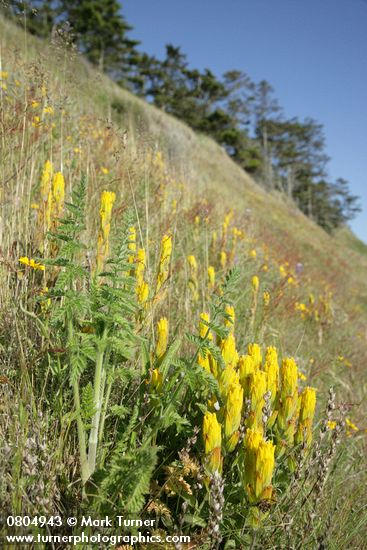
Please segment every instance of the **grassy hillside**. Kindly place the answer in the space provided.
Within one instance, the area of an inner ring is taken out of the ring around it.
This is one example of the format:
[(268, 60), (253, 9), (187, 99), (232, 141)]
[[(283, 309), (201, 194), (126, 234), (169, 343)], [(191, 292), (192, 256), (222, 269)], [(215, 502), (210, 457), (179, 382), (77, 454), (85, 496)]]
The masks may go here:
[[(203, 368), (207, 335), (198, 341), (199, 314), (211, 311), (217, 348), (206, 352), (223, 354), (231, 325), (229, 305), (234, 307), (236, 345), (240, 356), (254, 341), (262, 347), (276, 346), (280, 358), (294, 357), (299, 368), (299, 388), (317, 387), (317, 406), (312, 450), (304, 443), (294, 451), (288, 436), (269, 427), (278, 455), (272, 502), (263, 497), (265, 514), (257, 501), (246, 516), (236, 491), (238, 460), (224, 449), (225, 510), (220, 530), (229, 547), (272, 548), (276, 547), (333, 548), (363, 548), (366, 531), (363, 488), (366, 480), (363, 456), (366, 444), (367, 274), (367, 248), (345, 227), (331, 237), (301, 213), (284, 195), (266, 193), (211, 140), (120, 88), (89, 66), (59, 40), (46, 45), (0, 18), (0, 66), (1, 148), (0, 177), (0, 345), (1, 417), (0, 498), (6, 513), (35, 514), (42, 510), (63, 515), (120, 511), (157, 517), (160, 531), (190, 533), (197, 548), (208, 548), (215, 486), (194, 474), (203, 461), (202, 424), (209, 397), (221, 394), (221, 378)], [(89, 461), (95, 417), (97, 379), (102, 397), (95, 467), (83, 478), (82, 438), (89, 439)], [(65, 202), (59, 191), (50, 202), (47, 194), (47, 160), (65, 181)], [(106, 205), (99, 207), (102, 191), (115, 192), (110, 229)], [(159, 354), (161, 318), (169, 320), (168, 349)], [(84, 222), (76, 206), (64, 225), (68, 202), (79, 203), (84, 192), (86, 205)], [(106, 284), (101, 292), (94, 276), (103, 269), (115, 271)], [(148, 294), (142, 301), (137, 293), (141, 265)], [(241, 419), (242, 438), (254, 413), (253, 403)], [(172, 238), (173, 250), (162, 258), (166, 236)], [(192, 461), (188, 475), (182, 473), (183, 454)], [(144, 485), (134, 501), (130, 487)], [(208, 280), (208, 266), (215, 268), (215, 282)], [(138, 249), (144, 249), (146, 259), (139, 264)], [(281, 410), (281, 396), (271, 407)], [(142, 478), (129, 479), (132, 471)], [(31, 259), (45, 268), (31, 266)]]

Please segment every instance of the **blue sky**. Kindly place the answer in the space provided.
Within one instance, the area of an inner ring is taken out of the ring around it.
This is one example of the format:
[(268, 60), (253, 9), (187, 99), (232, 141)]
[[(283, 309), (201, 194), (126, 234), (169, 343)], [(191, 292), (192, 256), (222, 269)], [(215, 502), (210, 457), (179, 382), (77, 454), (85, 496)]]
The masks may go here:
[(136, 0), (124, 0), (122, 4), (125, 17), (134, 28), (130, 36), (142, 41), (141, 49), (162, 58), (166, 42), (181, 46), (191, 65), (200, 69), (208, 67), (220, 76), (227, 70), (236, 68), (247, 72), (254, 81), (265, 79), (271, 83), (287, 117), (312, 117), (324, 125), (327, 144), (327, 152), (332, 159), (329, 165), (330, 178), (344, 177), (349, 180), (352, 192), (361, 196), (363, 211), (351, 224), (356, 234), (367, 243), (367, 6), (367, 0)]

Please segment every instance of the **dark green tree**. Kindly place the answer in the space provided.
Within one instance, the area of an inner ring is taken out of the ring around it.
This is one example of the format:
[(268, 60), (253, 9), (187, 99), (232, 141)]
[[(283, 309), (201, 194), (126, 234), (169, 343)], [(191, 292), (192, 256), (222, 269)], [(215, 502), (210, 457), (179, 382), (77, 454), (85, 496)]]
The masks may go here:
[(62, 8), (62, 19), (69, 22), (80, 50), (92, 64), (96, 65), (100, 70), (108, 73), (116, 80), (124, 85), (128, 82), (131, 69), (138, 56), (136, 48), (139, 42), (129, 38), (128, 33), (133, 29), (126, 21), (121, 12), (121, 6), (117, 0), (61, 0)]
[(15, 19), (16, 22), (27, 29), (30, 33), (38, 36), (42, 38), (46, 38), (50, 36), (60, 13), (61, 5), (59, 0), (15, 0), (3, 8), (5, 14)]
[(254, 121), (255, 95), (256, 85), (246, 73), (236, 70), (229, 70), (223, 76), (223, 83), (227, 92), (227, 97), (225, 103), (225, 109), (235, 122), (238, 127), (247, 131), (252, 132), (254, 125)]
[(274, 95), (274, 89), (266, 80), (262, 80), (257, 85), (255, 91), (254, 107), (255, 133), (261, 145), (262, 155), (264, 159), (264, 167), (263, 176), (265, 187), (269, 189), (273, 189), (275, 185), (273, 172), (272, 159), (272, 152), (269, 140), (269, 124), (280, 119), (281, 109)]

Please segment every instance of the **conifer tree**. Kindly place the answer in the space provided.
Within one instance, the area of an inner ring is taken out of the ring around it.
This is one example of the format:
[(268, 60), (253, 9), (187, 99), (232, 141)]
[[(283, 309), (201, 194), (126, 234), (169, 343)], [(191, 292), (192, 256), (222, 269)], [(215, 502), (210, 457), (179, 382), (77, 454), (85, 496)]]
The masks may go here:
[(69, 22), (76, 37), (77, 43), (82, 53), (95, 65), (102, 71), (109, 73), (113, 78), (121, 83), (126, 84), (136, 53), (135, 48), (139, 42), (128, 38), (128, 33), (133, 29), (126, 21), (121, 12), (121, 7), (117, 0), (62, 0), (62, 17)]
[(27, 31), (42, 38), (47, 38), (51, 33), (60, 12), (60, 0), (15, 0), (9, 3), (6, 7), (5, 15), (13, 17), (15, 21), (27, 29)]

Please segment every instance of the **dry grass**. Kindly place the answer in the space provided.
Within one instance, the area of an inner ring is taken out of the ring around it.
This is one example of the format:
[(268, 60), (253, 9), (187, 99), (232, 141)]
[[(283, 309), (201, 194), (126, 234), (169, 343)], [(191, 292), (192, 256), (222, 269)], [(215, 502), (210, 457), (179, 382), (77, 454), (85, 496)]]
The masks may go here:
[[(169, 317), (172, 332), (179, 336), (196, 329), (199, 313), (207, 307), (206, 270), (211, 260), (210, 243), (213, 230), (220, 234), (224, 215), (233, 209), (234, 224), (246, 233), (234, 259), (242, 270), (235, 301), (239, 342), (249, 342), (252, 327), (248, 312), (251, 296), (250, 279), (255, 273), (260, 276), (261, 290), (269, 289), (272, 297), (270, 316), (266, 324), (258, 317), (257, 337), (264, 343), (277, 345), (283, 353), (295, 356), (310, 385), (317, 385), (320, 408), (326, 400), (328, 386), (333, 385), (337, 389), (338, 400), (348, 404), (349, 414), (361, 430), (349, 438), (339, 457), (341, 466), (328, 486), (325, 509), (320, 511), (321, 522), (331, 522), (329, 548), (362, 548), (365, 529), (363, 510), (363, 453), (365, 449), (367, 330), (367, 249), (346, 227), (331, 237), (301, 213), (283, 195), (267, 193), (229, 159), (219, 146), (204, 136), (198, 136), (184, 125), (118, 87), (58, 43), (45, 45), (0, 18), (0, 52), (3, 70), (9, 71), (8, 93), (0, 90), (1, 153), (0, 174), (0, 361), (3, 390), (1, 437), (12, 441), (27, 440), (42, 468), (53, 472), (48, 487), (51, 502), (60, 499), (57, 476), (71, 482), (61, 505), (66, 507), (78, 469), (74, 438), (68, 439), (70, 427), (63, 424), (62, 407), (38, 421), (34, 397), (41, 394), (47, 411), (46, 381), (40, 385), (38, 378), (45, 346), (32, 316), (24, 314), (24, 309), (31, 309), (42, 281), (38, 275), (23, 277), (19, 274), (18, 257), (41, 255), (37, 234), (37, 210), (31, 204), (39, 202), (40, 174), (45, 161), (50, 158), (65, 176), (67, 199), (84, 173), (88, 180), (88, 219), (84, 240), (88, 247), (86, 262), (94, 262), (100, 193), (104, 189), (116, 191), (114, 230), (120, 231), (122, 215), (129, 209), (136, 219), (138, 239), (148, 252), (147, 276), (152, 280), (157, 266), (161, 234), (170, 230), (174, 237), (174, 276), (165, 303), (159, 305), (148, 325), (149, 333), (154, 339), (153, 317), (161, 311)], [(307, 302), (310, 291), (319, 299), (331, 291), (332, 299), (326, 299), (331, 312), (317, 321), (312, 317), (304, 319), (295, 310), (296, 303)], [(200, 277), (200, 300), (193, 305), (188, 288), (189, 273), (185, 258), (190, 253), (198, 258)], [(21, 470), (6, 476), (6, 488), (19, 487), (12, 504), (24, 511), (24, 495), (20, 486)], [(304, 265), (295, 287), (279, 275), (279, 266), (286, 266), (287, 276), (293, 277), (297, 263)], [(32, 125), (45, 102), (54, 108), (52, 116)], [(362, 520), (353, 526), (352, 500)], [(39, 443), (43, 437), (48, 443), (49, 455), (45, 457)], [(40, 500), (33, 481), (30, 490), (34, 492), (33, 512)], [(348, 477), (348, 487), (343, 486), (343, 470)], [(338, 522), (346, 525), (341, 533), (337, 529)], [(256, 259), (250, 258), (253, 248), (257, 251)], [(47, 89), (46, 97), (41, 94), (43, 84)], [(7, 464), (0, 464), (0, 470), (7, 471)], [(263, 270), (264, 264), (269, 264), (269, 273)], [(10, 413), (15, 400), (16, 404), (14, 415)], [(4, 461), (12, 452), (7, 448)]]

